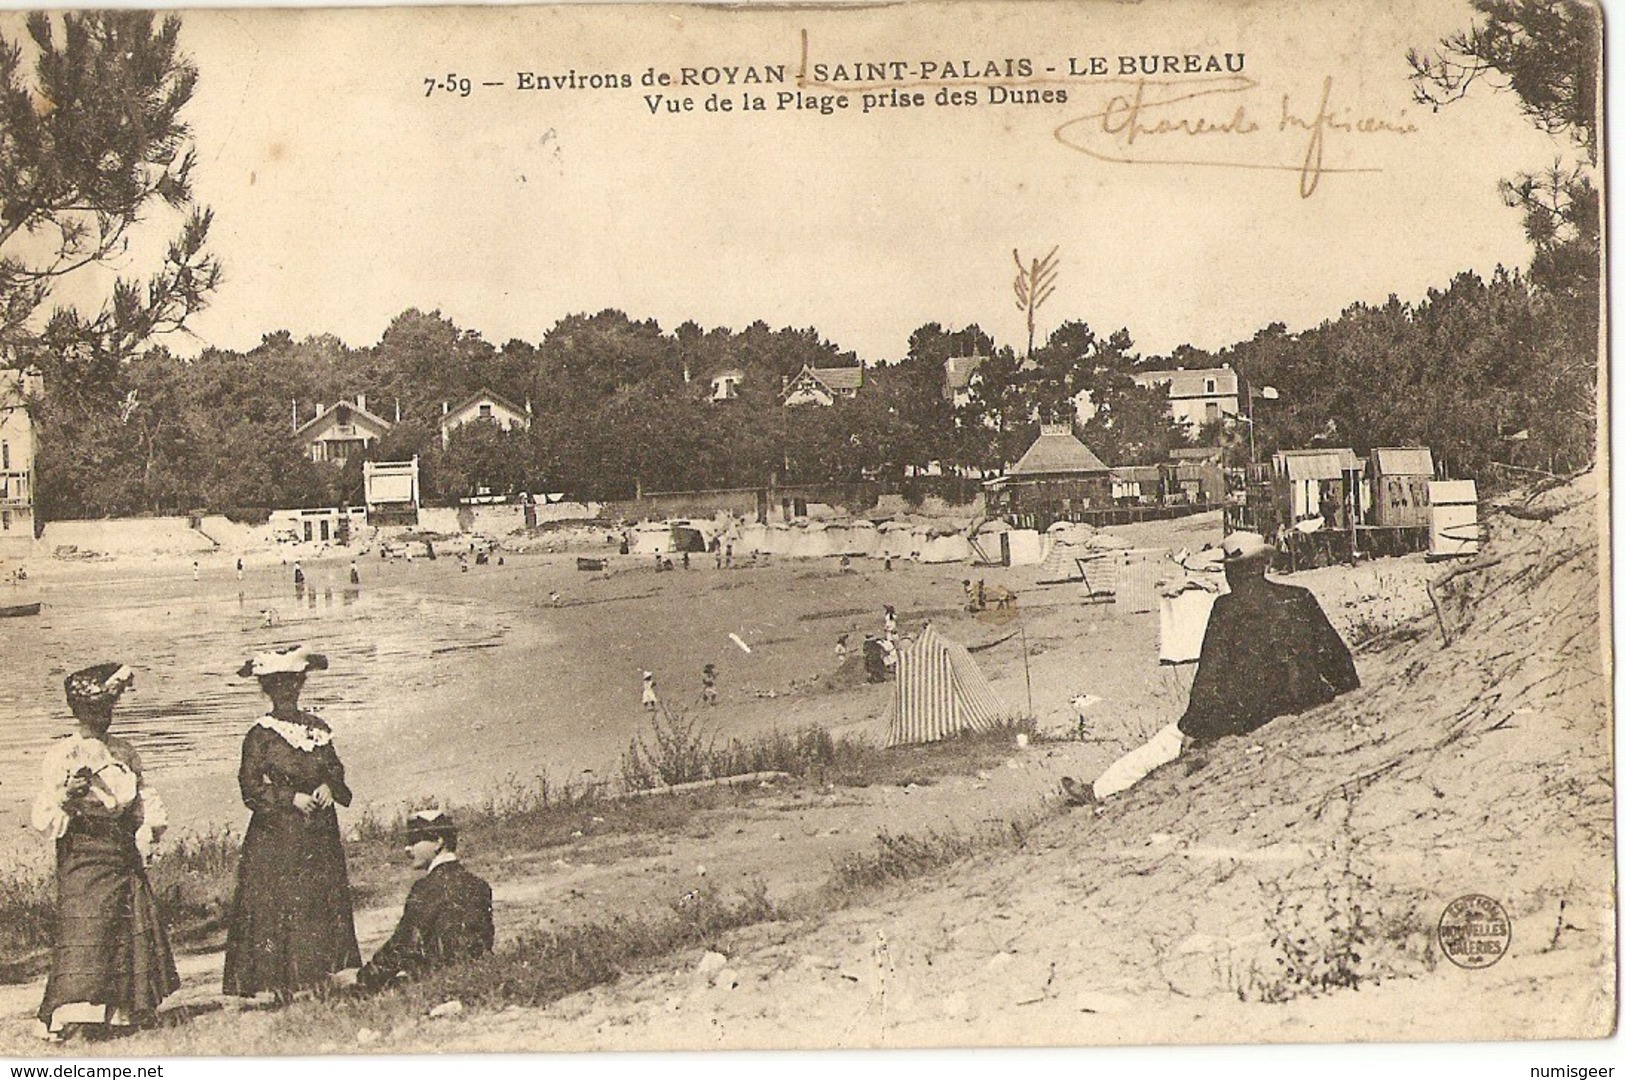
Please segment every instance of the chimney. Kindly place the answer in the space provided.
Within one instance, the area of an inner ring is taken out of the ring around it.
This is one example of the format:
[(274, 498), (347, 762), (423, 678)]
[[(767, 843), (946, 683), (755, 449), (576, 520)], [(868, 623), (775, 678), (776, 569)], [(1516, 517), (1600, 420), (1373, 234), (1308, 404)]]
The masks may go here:
[(299, 426), (299, 414), (298, 410), (297, 399), (292, 399), (292, 424), (295, 431)]
[(402, 417), (400, 401), (398, 397), (395, 400), (395, 423), (400, 423)]
[(363, 393), (357, 393), (355, 399), (357, 411), (366, 411), (366, 395)]
[(442, 405), (442, 413), (443, 417), (449, 415), (449, 402), (443, 400)]

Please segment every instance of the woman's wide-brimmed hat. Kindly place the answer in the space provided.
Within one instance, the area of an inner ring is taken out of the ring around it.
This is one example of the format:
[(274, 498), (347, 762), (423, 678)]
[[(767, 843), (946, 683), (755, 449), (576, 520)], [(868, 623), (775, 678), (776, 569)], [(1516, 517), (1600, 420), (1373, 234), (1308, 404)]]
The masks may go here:
[(107, 662), (85, 668), (68, 675), (63, 683), (69, 707), (110, 703), (117, 701), (124, 691), (134, 687), (135, 672), (120, 662)]
[(302, 674), (312, 670), (324, 670), (328, 668), (328, 658), (323, 654), (314, 652), (300, 644), (283, 649), (255, 654), (239, 668), (237, 674), (243, 677), (263, 677), (276, 674)]

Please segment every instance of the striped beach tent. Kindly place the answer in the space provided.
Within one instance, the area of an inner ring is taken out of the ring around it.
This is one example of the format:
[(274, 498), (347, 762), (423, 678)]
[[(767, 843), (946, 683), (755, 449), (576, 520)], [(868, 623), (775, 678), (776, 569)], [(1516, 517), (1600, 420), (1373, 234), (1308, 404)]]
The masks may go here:
[(1015, 718), (1002, 705), (989, 683), (964, 646), (943, 636), (928, 623), (916, 641), (898, 655), (896, 685), (887, 711), (888, 731), (886, 746), (907, 745), (937, 741), (963, 731), (988, 730)]

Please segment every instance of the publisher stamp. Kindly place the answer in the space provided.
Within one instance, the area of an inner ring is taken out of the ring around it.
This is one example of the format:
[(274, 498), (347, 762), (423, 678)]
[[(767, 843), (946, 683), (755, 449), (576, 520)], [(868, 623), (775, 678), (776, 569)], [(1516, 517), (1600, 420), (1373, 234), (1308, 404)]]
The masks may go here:
[(1470, 894), (1456, 899), (1445, 908), (1438, 926), (1439, 941), (1445, 957), (1461, 968), (1480, 969), (1492, 966), (1504, 956), (1510, 944), (1511, 923), (1504, 908), (1495, 900), (1479, 894)]

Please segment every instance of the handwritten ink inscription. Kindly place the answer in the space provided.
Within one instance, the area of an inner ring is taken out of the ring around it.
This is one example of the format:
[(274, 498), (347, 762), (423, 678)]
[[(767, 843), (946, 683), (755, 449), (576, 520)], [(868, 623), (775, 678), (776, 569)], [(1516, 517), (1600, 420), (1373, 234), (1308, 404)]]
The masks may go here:
[(1099, 96), (1100, 108), (1061, 125), (1054, 134), (1062, 144), (1103, 161), (1129, 165), (1171, 165), (1297, 172), (1301, 198), (1313, 196), (1324, 175), (1377, 172), (1354, 164), (1331, 164), (1327, 152), (1334, 143), (1374, 138), (1408, 136), (1420, 129), (1401, 112), (1393, 117), (1365, 114), (1341, 104), (1335, 97), (1333, 77), (1326, 76), (1315, 94), (1265, 96), (1255, 79), (1236, 75), (1189, 81), (1138, 79), (1126, 88)]

